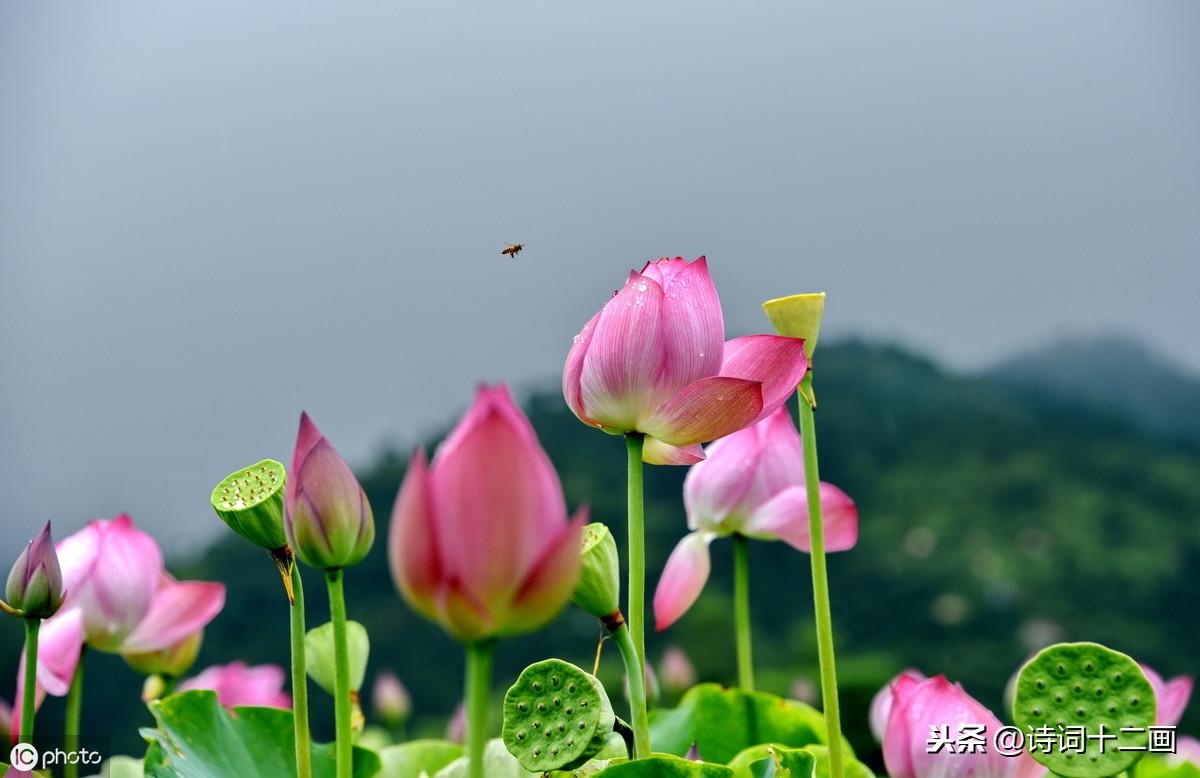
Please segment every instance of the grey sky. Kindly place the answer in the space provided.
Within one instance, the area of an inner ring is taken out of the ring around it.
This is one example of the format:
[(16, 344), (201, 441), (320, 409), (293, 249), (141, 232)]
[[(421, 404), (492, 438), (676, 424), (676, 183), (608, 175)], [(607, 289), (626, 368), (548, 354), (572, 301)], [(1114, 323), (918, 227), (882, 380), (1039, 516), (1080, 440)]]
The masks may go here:
[[(350, 460), (361, 462), (387, 438), (406, 441), (457, 413), (480, 378), (525, 382), (557, 375), (571, 337), (633, 265), (660, 255), (709, 255), (732, 331), (763, 330), (760, 300), (791, 291), (830, 291), (829, 335), (861, 332), (901, 339), (959, 366), (976, 366), (1063, 332), (1123, 328), (1200, 369), (1200, 142), (1200, 3), (1042, 0), (879, 2), (430, 3), (233, 1), (61, 3), (7, 0), (0, 7), (0, 540), (8, 547), (52, 518), (60, 534), (126, 508), (172, 549), (220, 529), (206, 505), (207, 489), (231, 468), (265, 455), (287, 459), (299, 409), (306, 408)], [(510, 240), (528, 244), (515, 262), (497, 253)]]

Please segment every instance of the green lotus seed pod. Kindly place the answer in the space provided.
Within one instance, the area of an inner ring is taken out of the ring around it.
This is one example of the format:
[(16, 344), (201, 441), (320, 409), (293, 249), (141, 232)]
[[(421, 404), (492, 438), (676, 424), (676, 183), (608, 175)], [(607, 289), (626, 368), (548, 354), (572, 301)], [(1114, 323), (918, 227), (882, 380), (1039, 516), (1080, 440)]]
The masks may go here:
[[(1058, 775), (1068, 778), (1105, 778), (1122, 773), (1144, 755), (1148, 740), (1146, 728), (1155, 724), (1156, 702), (1153, 689), (1137, 663), (1128, 656), (1094, 643), (1073, 643), (1050, 646), (1039, 653), (1022, 668), (1018, 676), (1013, 705), (1013, 719), (1027, 733), (1046, 727), (1058, 733), (1059, 728), (1083, 727), (1087, 736), (1082, 754), (1076, 749), (1037, 749), (1032, 757)], [(1102, 726), (1104, 735), (1117, 735), (1116, 739), (1097, 740)], [(1123, 747), (1143, 750), (1119, 750)]]
[(283, 529), (285, 469), (281, 463), (269, 459), (232, 473), (213, 488), (211, 503), (216, 512), (231, 529), (251, 542), (269, 550), (281, 549), (288, 544)]
[[(305, 638), (306, 663), (308, 675), (322, 688), (331, 695), (335, 694), (335, 653), (332, 622), (310, 629)], [(369, 638), (365, 626), (349, 619), (346, 623), (347, 645), (349, 657), (350, 689), (357, 692), (362, 686), (369, 655)]]
[(594, 677), (574, 665), (558, 659), (549, 659), (528, 666), (505, 695), (502, 739), (509, 752), (518, 760), (523, 768), (534, 773), (556, 770), (570, 770), (582, 765), (604, 749), (615, 722), (615, 714), (602, 684)]
[(589, 613), (601, 619), (614, 613), (619, 607), (620, 583), (619, 559), (616, 543), (607, 526), (600, 523), (591, 523), (584, 528), (581, 551), (581, 574), (572, 598), (573, 602)]

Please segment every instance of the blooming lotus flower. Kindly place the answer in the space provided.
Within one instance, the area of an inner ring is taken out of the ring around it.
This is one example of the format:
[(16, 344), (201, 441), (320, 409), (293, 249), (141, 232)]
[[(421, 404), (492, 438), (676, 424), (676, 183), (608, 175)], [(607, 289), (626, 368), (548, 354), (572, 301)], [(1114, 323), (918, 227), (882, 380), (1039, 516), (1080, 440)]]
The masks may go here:
[(238, 661), (229, 664), (209, 667), (196, 676), (183, 682), (178, 687), (178, 691), (199, 690), (211, 690), (216, 692), (220, 704), (228, 708), (239, 706), (256, 706), (289, 709), (293, 706), (289, 695), (283, 691), (285, 672), (282, 667), (271, 664), (249, 666), (243, 662)]
[(302, 413), (290, 474), (286, 480), (285, 503), (286, 509), (285, 526), (286, 536), (297, 557), (310, 566), (322, 569), (333, 569), (355, 565), (364, 558), (373, 544), (375, 531), (371, 507), (358, 481), (349, 467), (306, 414)]
[(395, 673), (385, 670), (376, 675), (372, 689), (372, 701), (375, 711), (384, 721), (393, 726), (397, 726), (407, 720), (412, 710), (412, 702), (411, 697), (406, 687)]
[[(710, 573), (709, 544), (715, 537), (737, 534), (760, 540), (783, 540), (801, 551), (811, 551), (808, 510), (801, 439), (785, 407), (780, 407), (761, 422), (714, 442), (706, 449), (707, 458), (690, 469), (684, 483), (684, 499), (691, 533), (682, 539), (669, 558), (653, 600), (658, 630), (666, 629), (686, 612), (698, 597)], [(822, 482), (820, 486), (825, 545), (827, 551), (841, 551), (853, 547), (857, 539), (857, 510), (851, 498), (835, 486)]]
[(1002, 725), (995, 715), (965, 692), (959, 684), (952, 684), (943, 676), (923, 680), (908, 674), (903, 674), (891, 683), (892, 703), (883, 739), (884, 760), (889, 778), (1032, 778), (1047, 772), (1026, 753), (1013, 757), (1003, 755), (989, 744), (983, 753), (952, 753), (947, 748), (931, 754), (927, 745), (932, 728), (948, 727), (952, 736), (964, 725), (984, 725), (986, 733), (995, 733)]
[(926, 676), (918, 670), (913, 668), (909, 668), (904, 670), (878, 691), (872, 700), (869, 710), (869, 727), (877, 742), (882, 743), (892, 709), (894, 698), (893, 687), (902, 679), (913, 682), (918, 682), (926, 680)]
[(561, 484), (529, 421), (514, 404), (505, 386), (481, 387), (473, 405), (427, 465), (423, 449), (413, 455), (393, 509), (389, 543), (389, 562), (398, 587), (413, 608), (464, 642), (530, 631), (550, 620), (569, 600), (579, 574), (581, 535), (587, 512), (581, 509), (569, 522)]
[(8, 606), (28, 618), (47, 619), (54, 615), (60, 607), (63, 596), (63, 583), (61, 569), (51, 536), (50, 525), (48, 521), (42, 531), (31, 541), (12, 567), (7, 581), (5, 594)]
[(639, 272), (632, 272), (624, 286), (582, 329), (568, 355), (562, 376), (565, 400), (579, 420), (612, 434), (645, 433), (644, 461), (657, 464), (691, 464), (704, 458), (699, 444), (728, 435), (766, 417), (787, 400), (808, 369), (803, 340), (772, 335), (754, 335), (726, 341), (721, 306), (704, 257), (691, 262), (680, 258), (651, 261)]
[[(38, 650), (38, 703), (45, 693), (58, 696), (66, 695), (84, 644), (105, 652), (128, 654), (156, 652), (171, 647), (206, 626), (223, 607), (225, 592), (223, 584), (197, 581), (178, 582), (165, 572), (161, 551), (151, 537), (135, 527), (127, 514), (112, 520), (96, 520), (59, 543), (57, 549), (66, 594), (59, 612), (41, 626)], [(18, 685), (18, 711), (21, 690)]]
[(1193, 678), (1186, 676), (1178, 676), (1167, 681), (1157, 672), (1145, 664), (1139, 664), (1154, 691), (1156, 699), (1156, 726), (1176, 726), (1182, 718), (1187, 706), (1194, 684)]

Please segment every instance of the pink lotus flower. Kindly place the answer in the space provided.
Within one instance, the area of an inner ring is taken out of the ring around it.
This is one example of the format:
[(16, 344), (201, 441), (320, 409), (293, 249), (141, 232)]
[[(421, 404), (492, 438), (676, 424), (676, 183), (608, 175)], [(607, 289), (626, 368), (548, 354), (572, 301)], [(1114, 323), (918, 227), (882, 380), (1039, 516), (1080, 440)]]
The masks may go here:
[(869, 726), (872, 733), (877, 742), (882, 744), (893, 705), (895, 685), (903, 679), (907, 682), (920, 682), (928, 679), (920, 670), (909, 668), (904, 670), (878, 691), (872, 700), (869, 710)]
[(1194, 680), (1188, 676), (1178, 676), (1167, 681), (1154, 670), (1145, 664), (1140, 664), (1141, 668), (1154, 691), (1156, 699), (1156, 726), (1176, 726), (1182, 718), (1193, 690)]
[(282, 667), (271, 664), (249, 666), (242, 662), (238, 661), (228, 664), (209, 667), (195, 677), (185, 681), (179, 685), (178, 691), (199, 690), (211, 690), (216, 692), (220, 704), (228, 708), (243, 706), (252, 706), (288, 709), (292, 707), (291, 697), (283, 691), (286, 675)]
[[(801, 551), (810, 551), (808, 511), (801, 440), (786, 408), (780, 407), (763, 421), (712, 443), (706, 450), (707, 459), (693, 466), (685, 479), (684, 496), (691, 533), (682, 539), (670, 556), (655, 594), (654, 606), (658, 630), (665, 629), (683, 615), (699, 596), (710, 572), (708, 544), (715, 538), (736, 533), (759, 540), (783, 540)], [(842, 551), (853, 547), (857, 539), (857, 510), (851, 498), (835, 486), (821, 482), (822, 519), (826, 551)]]
[(569, 600), (579, 573), (581, 534), (587, 510), (580, 510), (570, 522), (560, 482), (533, 429), (504, 386), (480, 387), (474, 404), (442, 445), (429, 466), (421, 449), (414, 454), (394, 505), (389, 542), (389, 559), (394, 580), (412, 607), (463, 641), (530, 631), (550, 620)]
[(47, 619), (53, 616), (61, 605), (63, 594), (62, 573), (51, 535), (50, 523), (48, 521), (42, 531), (28, 544), (11, 569), (6, 586), (6, 596), (9, 606), (29, 618)]
[(932, 727), (940, 731), (946, 726), (952, 738), (957, 736), (961, 725), (984, 725), (986, 738), (992, 736), (1002, 725), (993, 713), (966, 693), (959, 684), (952, 684), (943, 676), (923, 680), (910, 674), (903, 674), (891, 683), (892, 703), (883, 739), (884, 760), (889, 778), (1033, 778), (1047, 771), (1026, 753), (1011, 757), (1000, 754), (989, 741), (982, 753), (952, 753), (949, 747), (930, 754), (928, 744)]
[(306, 564), (321, 569), (340, 568), (355, 565), (364, 558), (373, 544), (375, 532), (372, 510), (363, 490), (350, 468), (307, 415), (302, 413), (292, 464), (285, 488), (285, 532), (293, 551)]
[[(66, 594), (60, 612), (42, 625), (38, 649), (38, 703), (46, 692), (57, 697), (67, 693), (84, 644), (110, 653), (135, 654), (159, 651), (177, 643), (207, 625), (223, 607), (225, 592), (223, 584), (206, 582), (177, 582), (165, 572), (161, 551), (150, 536), (136, 528), (127, 514), (112, 520), (96, 520), (59, 543), (57, 549)], [(20, 684), (16, 709), (20, 711)]]
[(624, 286), (580, 331), (567, 358), (562, 378), (565, 400), (579, 420), (612, 434), (645, 433), (644, 461), (658, 464), (691, 464), (704, 458), (698, 444), (728, 435), (767, 416), (786, 401), (808, 369), (803, 340), (771, 335), (754, 335), (726, 341), (721, 306), (704, 257), (691, 261), (664, 258), (648, 263), (641, 272), (632, 271)]

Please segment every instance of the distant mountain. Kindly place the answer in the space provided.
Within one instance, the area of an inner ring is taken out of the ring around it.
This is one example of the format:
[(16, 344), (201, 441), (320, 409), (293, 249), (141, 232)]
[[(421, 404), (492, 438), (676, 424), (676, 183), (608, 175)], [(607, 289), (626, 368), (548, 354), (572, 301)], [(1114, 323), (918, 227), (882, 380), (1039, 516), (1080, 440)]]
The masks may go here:
[(1200, 376), (1188, 373), (1143, 343), (1122, 336), (1089, 336), (1065, 338), (1007, 360), (988, 371), (987, 376), (993, 380), (1032, 390), (1049, 400), (1116, 416), (1163, 437), (1200, 444)]

